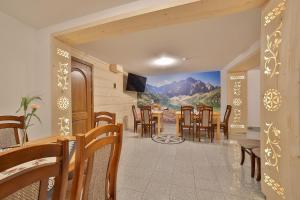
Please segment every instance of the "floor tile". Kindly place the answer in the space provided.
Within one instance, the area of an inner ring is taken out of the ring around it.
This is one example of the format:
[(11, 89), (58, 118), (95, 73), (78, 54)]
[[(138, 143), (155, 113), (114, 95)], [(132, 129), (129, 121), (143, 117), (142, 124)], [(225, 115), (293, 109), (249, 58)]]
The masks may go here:
[[(125, 131), (122, 150), (119, 167), (117, 183), (117, 194), (118, 200), (203, 200), (263, 200), (264, 196), (260, 190), (260, 183), (250, 177), (250, 160), (248, 155), (243, 166), (240, 165), (240, 148), (236, 140), (242, 138), (259, 138), (259, 134), (253, 132), (249, 134), (239, 135), (230, 135), (230, 140), (223, 140), (212, 143), (207, 140), (202, 140), (199, 144), (198, 140), (192, 141), (187, 139), (186, 141), (180, 144), (170, 145), (155, 143), (151, 138), (147, 137), (143, 138), (129, 131)], [(163, 134), (175, 134), (175, 125), (166, 124)]]

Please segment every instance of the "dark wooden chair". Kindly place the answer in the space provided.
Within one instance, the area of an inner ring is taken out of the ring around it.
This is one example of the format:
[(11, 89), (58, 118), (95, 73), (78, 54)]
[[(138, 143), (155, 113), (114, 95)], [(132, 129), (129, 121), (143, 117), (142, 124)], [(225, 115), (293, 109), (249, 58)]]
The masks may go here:
[(197, 107), (198, 115), (196, 119), (196, 133), (200, 132), (199, 133), (199, 143), (201, 139), (201, 130), (203, 130), (207, 131), (208, 137), (210, 138), (211, 142), (213, 142), (214, 136), (213, 127), (212, 122), (213, 124), (213, 108), (208, 106), (200, 106), (202, 107)]
[[(241, 163), (239, 164), (243, 165), (244, 163), (245, 157), (245, 153), (247, 153), (251, 158), (252, 154), (252, 149), (259, 148), (260, 146), (260, 140), (248, 139), (241, 139), (243, 140), (238, 140), (238, 143), (241, 147)], [(252, 160), (251, 165), (251, 177), (254, 177), (255, 171), (255, 161), (253, 162)]]
[[(223, 122), (221, 122), (220, 127), (223, 131), (224, 135), (228, 140), (229, 136), (229, 120), (232, 108), (232, 106), (231, 105), (227, 105), (226, 110), (224, 116)], [(214, 130), (217, 126), (217, 124), (213, 124)]]
[[(4, 148), (20, 144), (19, 132), (19, 129), (24, 129), (25, 124), (25, 120), (24, 116), (0, 116), (0, 148)], [(28, 138), (26, 138), (26, 141), (28, 141)]]
[(141, 125), (141, 119), (139, 119), (137, 113), (135, 105), (132, 105), (132, 109), (134, 121), (134, 132), (137, 132), (138, 125)]
[(116, 114), (114, 113), (103, 111), (99, 112), (95, 112), (94, 115), (94, 127), (110, 124), (116, 124)]
[[(251, 161), (252, 165), (250, 166), (253, 166), (255, 169), (255, 159), (257, 162), (257, 176), (256, 180), (259, 181), (261, 180), (261, 165), (260, 152), (260, 148), (254, 148), (253, 150), (252, 148)], [(255, 170), (256, 169), (252, 170), (255, 171)]]
[(142, 138), (144, 134), (148, 129), (149, 131), (151, 138), (154, 132), (155, 135), (156, 129), (156, 122), (154, 118), (153, 120), (151, 106), (143, 106), (141, 109), (141, 116), (142, 132)]
[[(5, 171), (17, 166), (24, 165), (23, 167), (13, 173), (0, 180), (0, 199), (18, 200), (22, 199), (31, 200), (37, 200), (35, 199), (44, 200), (48, 199), (59, 200), (64, 200), (67, 186), (69, 154), (68, 153), (68, 140), (60, 140), (56, 143), (41, 144), (35, 145), (30, 145), (16, 148), (0, 153), (0, 172)], [(55, 183), (51, 197), (47, 192), (48, 186), (48, 182), (50, 177), (55, 177)], [(42, 159), (46, 159), (50, 159), (49, 162), (39, 163), (38, 161)], [(27, 163), (29, 162), (33, 163), (30, 165)]]
[(181, 135), (184, 139), (184, 129), (188, 129), (189, 131), (189, 137), (192, 133), (193, 137), (193, 141), (194, 139), (194, 112), (193, 114), (194, 107), (192, 106), (181, 106), (181, 110), (180, 127)]
[(122, 146), (123, 128), (122, 123), (117, 125), (108, 125), (97, 127), (85, 134), (80, 134), (76, 136), (77, 145), (76, 149), (75, 164), (74, 175), (70, 199), (75, 200), (92, 200), (96, 199), (111, 200), (116, 200), (116, 184), (118, 165)]

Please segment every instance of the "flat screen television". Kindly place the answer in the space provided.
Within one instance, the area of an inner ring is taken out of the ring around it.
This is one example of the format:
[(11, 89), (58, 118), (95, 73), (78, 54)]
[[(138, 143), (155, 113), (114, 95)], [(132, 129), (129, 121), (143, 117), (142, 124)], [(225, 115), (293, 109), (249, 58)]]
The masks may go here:
[(145, 90), (146, 82), (147, 78), (145, 77), (130, 73), (128, 73), (128, 76), (126, 88), (127, 91), (144, 92)]

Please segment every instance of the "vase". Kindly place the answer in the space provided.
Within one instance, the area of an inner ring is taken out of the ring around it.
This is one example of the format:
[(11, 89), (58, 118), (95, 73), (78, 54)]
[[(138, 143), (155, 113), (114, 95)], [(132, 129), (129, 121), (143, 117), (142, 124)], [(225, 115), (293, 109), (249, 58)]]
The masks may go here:
[(27, 140), (27, 130), (23, 129), (21, 133), (21, 137), (20, 146), (24, 146), (26, 144)]

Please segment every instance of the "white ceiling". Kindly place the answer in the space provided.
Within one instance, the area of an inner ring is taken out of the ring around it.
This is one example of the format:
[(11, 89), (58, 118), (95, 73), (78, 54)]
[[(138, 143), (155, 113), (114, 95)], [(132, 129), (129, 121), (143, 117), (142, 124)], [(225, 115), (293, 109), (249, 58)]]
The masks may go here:
[[(246, 50), (260, 38), (260, 9), (254, 9), (246, 12), (189, 23), (175, 25), (138, 32), (128, 34), (114, 37), (106, 38), (93, 42), (77, 46), (80, 49), (108, 63), (123, 65), (126, 71), (145, 75), (165, 73), (193, 71), (219, 70), (230, 62), (238, 55)], [(181, 61), (172, 68), (160, 69), (154, 68), (149, 62), (154, 58), (164, 54), (181, 58), (188, 58), (188, 61)]]
[(94, 13), (103, 10), (124, 4), (135, 1), (136, 0), (0, 0), (0, 11), (1, 11), (15, 18), (24, 23), (36, 28), (42, 28), (51, 25), (59, 23), (75, 18)]

